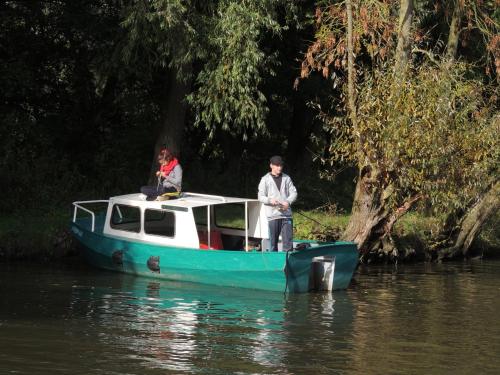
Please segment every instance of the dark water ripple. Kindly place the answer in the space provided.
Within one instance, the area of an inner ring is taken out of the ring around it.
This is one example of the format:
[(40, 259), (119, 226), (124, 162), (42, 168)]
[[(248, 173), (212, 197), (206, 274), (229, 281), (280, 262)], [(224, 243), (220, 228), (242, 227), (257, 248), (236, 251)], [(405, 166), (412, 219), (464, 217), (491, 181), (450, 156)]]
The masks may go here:
[(104, 272), (80, 266), (51, 268), (44, 266), (0, 265), (0, 374), (307, 374), (500, 374), (500, 261), (484, 261), (474, 263), (360, 268), (350, 289), (344, 292), (292, 295), (168, 282)]

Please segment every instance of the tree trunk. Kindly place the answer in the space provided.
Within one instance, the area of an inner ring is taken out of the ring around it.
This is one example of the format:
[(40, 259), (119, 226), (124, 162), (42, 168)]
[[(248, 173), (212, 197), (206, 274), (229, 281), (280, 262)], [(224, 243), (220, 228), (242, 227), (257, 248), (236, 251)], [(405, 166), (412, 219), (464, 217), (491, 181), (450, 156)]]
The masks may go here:
[(346, 0), (346, 9), (348, 26), (347, 27), (347, 43), (348, 65), (348, 102), (349, 116), (351, 120), (353, 128), (357, 128), (357, 121), (356, 98), (355, 94), (356, 74), (354, 62), (353, 25), (352, 4), (351, 0)]
[(390, 213), (387, 209), (385, 202), (390, 195), (390, 187), (384, 187), (382, 181), (382, 177), (378, 171), (365, 167), (359, 172), (351, 215), (348, 225), (342, 236), (343, 240), (356, 242), (361, 254), (361, 260), (367, 260), (371, 253), (379, 251), (384, 246), (384, 242), (391, 237), (387, 233), (383, 233), (384, 224), (389, 220)]
[(438, 260), (451, 259), (460, 256), (466, 257), (469, 254), (473, 241), (477, 238), (488, 219), (496, 213), (500, 206), (500, 182), (497, 181), (467, 213), (463, 218), (459, 226), (459, 230), (457, 231), (452, 239), (452, 245), (444, 248), (438, 251)]
[(109, 108), (112, 108), (112, 104), (116, 97), (115, 93), (118, 81), (117, 76), (113, 74), (108, 76), (103, 90), (102, 89), (102, 94), (99, 98), (93, 114), (95, 124), (100, 124), (104, 116), (109, 116)]
[[(163, 146), (165, 146), (177, 157), (179, 158), (182, 144), (187, 108), (186, 97), (189, 93), (191, 89), (191, 79), (181, 80), (177, 77), (175, 70), (169, 69), (167, 82), (166, 82), (164, 94), (161, 99), (161, 118), (162, 126), (154, 147), (154, 152), (151, 170), (151, 177), (158, 168), (158, 163), (156, 157)], [(183, 70), (187, 77), (191, 72), (191, 67), (187, 67)]]
[(372, 178), (371, 172), (366, 168), (359, 173), (350, 220), (346, 229), (343, 235), (343, 239), (349, 240), (358, 243), (358, 247), (365, 247), (364, 245), (371, 234), (372, 228), (379, 223), (382, 217), (386, 216), (380, 204), (381, 191), (378, 187), (379, 183), (376, 178)]
[(452, 18), (450, 25), (449, 35), (447, 45), (446, 53), (446, 57), (448, 61), (453, 61), (456, 56), (459, 39), (460, 31), (460, 27), (463, 11), (462, 5), (461, 4), (461, 0), (455, 0), (454, 4), (454, 8)]
[(411, 38), (411, 28), (414, 8), (413, 4), (413, 0), (401, 0), (400, 4), (398, 34), (398, 41), (396, 49), (395, 62), (395, 68), (394, 70), (396, 79), (404, 73), (408, 64), (410, 52)]
[[(358, 134), (359, 164), (359, 172), (351, 215), (348, 225), (342, 236), (344, 240), (356, 242), (361, 254), (360, 261), (370, 261), (373, 257), (386, 256), (398, 257), (398, 253), (392, 241), (391, 232), (395, 223), (403, 214), (407, 212), (414, 200), (409, 203), (405, 203), (394, 211), (388, 206), (388, 200), (394, 190), (389, 176), (381, 171), (376, 165), (376, 161), (370, 161), (366, 156), (362, 157), (364, 146), (363, 134)], [(413, 13), (413, 0), (401, 0), (399, 33), (394, 73), (396, 77), (400, 77), (405, 72), (409, 54), (411, 24)], [(348, 61), (349, 72), (348, 77), (349, 110), (354, 129), (357, 122), (354, 95), (354, 67), (353, 56), (351, 52), (352, 44), (352, 20), (351, 1), (346, 2), (348, 22), (348, 53), (352, 58), (352, 62)]]
[(421, 194), (411, 197), (400, 206), (395, 209), (389, 207), (388, 201), (393, 191), (392, 185), (383, 186), (380, 180), (374, 184), (369, 175), (360, 175), (355, 194), (355, 206), (353, 206), (351, 217), (347, 228), (342, 237), (343, 240), (356, 242), (361, 255), (360, 262), (370, 262), (375, 259), (398, 259), (401, 255), (394, 243), (392, 236), (393, 227), (398, 220), (410, 210), (414, 203), (421, 199)]

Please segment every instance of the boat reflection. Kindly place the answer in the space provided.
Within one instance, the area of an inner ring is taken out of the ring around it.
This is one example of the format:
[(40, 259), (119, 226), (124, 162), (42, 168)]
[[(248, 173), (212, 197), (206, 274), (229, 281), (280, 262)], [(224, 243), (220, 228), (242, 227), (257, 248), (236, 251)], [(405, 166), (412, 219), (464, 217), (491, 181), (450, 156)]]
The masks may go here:
[[(113, 275), (105, 285), (96, 285), (92, 288), (75, 286), (73, 292), (73, 309), (84, 308), (105, 330), (100, 334), (101, 339), (126, 348), (130, 358), (141, 361), (149, 368), (159, 368), (179, 372), (197, 371), (207, 367), (224, 372), (234, 372), (246, 367), (252, 372), (276, 371), (288, 374), (288, 366), (305, 357), (301, 352), (304, 347), (330, 354), (334, 348), (327, 348), (332, 342), (332, 334), (349, 331), (352, 324), (352, 305), (346, 293), (342, 292), (336, 293), (284, 294), (273, 292), (247, 290), (155, 280), (125, 275)], [(304, 335), (309, 336), (309, 342), (304, 342)]]

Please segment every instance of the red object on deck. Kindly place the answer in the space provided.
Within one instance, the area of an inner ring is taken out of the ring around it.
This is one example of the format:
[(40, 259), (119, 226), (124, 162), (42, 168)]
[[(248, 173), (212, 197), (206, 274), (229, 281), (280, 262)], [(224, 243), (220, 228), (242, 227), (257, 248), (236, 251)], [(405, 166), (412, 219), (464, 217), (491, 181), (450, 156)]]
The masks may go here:
[[(220, 231), (215, 230), (211, 230), (210, 233), (210, 249), (223, 249), (223, 245)], [(207, 231), (198, 231), (199, 240), (200, 244), (200, 249), (209, 249), (208, 244), (208, 238)]]

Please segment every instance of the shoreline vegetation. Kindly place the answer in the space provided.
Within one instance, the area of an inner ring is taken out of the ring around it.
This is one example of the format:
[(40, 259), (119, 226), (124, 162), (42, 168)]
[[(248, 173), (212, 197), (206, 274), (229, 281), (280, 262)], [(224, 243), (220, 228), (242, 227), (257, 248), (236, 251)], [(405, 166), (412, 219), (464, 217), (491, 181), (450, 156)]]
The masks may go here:
[[(0, 259), (52, 259), (75, 252), (68, 229), (72, 201), (119, 195), (155, 183), (159, 149), (166, 148), (179, 159), (183, 169), (183, 190), (254, 198), (257, 182), (269, 169), (269, 157), (280, 154), (285, 160), (285, 172), (291, 176), (300, 196), (294, 206), (297, 238), (340, 239), (357, 243), (361, 262), (444, 261), (499, 253), (500, 171), (500, 112), (498, 108), (498, 83), (500, 72), (500, 15), (493, 1), (435, 2), (393, 1), (212, 1), (202, 6), (196, 2), (153, 0), (146, 2), (121, 2), (102, 0), (75, 0), (71, 2), (4, 2), (0, 7), (1, 82), (0, 141), (0, 179), (5, 187), (0, 204)], [(302, 216), (299, 212), (318, 219), (330, 230)]]
[[(29, 212), (15, 213), (0, 219), (0, 262), (11, 261), (32, 261), (41, 263), (61, 260), (71, 257), (78, 256), (79, 252), (69, 230), (69, 223), (71, 219), (71, 210), (51, 210), (53, 211), (34, 210)], [(429, 217), (416, 213), (409, 213), (402, 218), (394, 230), (394, 238), (399, 254), (397, 261), (410, 262), (434, 261), (429, 245), (433, 233), (439, 229), (439, 220), (434, 217)], [(334, 213), (316, 210), (304, 210), (296, 209), (294, 213), (294, 237), (300, 239), (315, 239), (325, 241), (336, 240), (348, 224), (350, 215), (343, 213)], [(495, 258), (500, 256), (499, 215), (497, 214), (485, 227), (479, 237), (473, 244), (470, 258), (482, 257), (487, 258)], [(391, 263), (391, 257), (384, 257), (381, 261)]]

